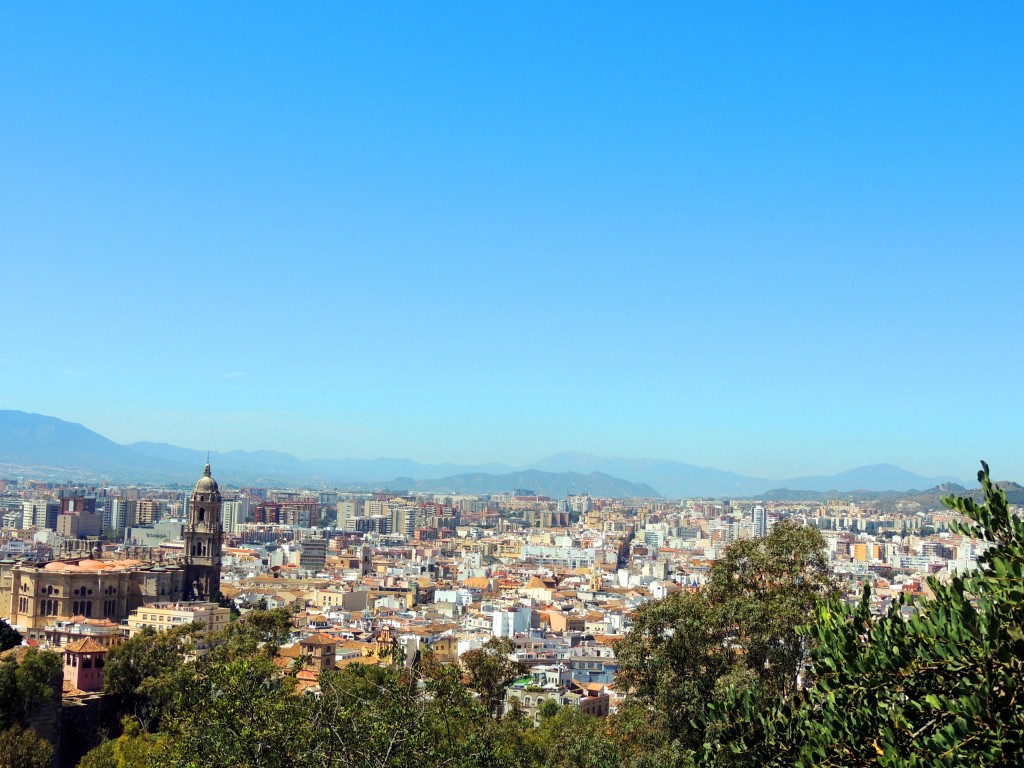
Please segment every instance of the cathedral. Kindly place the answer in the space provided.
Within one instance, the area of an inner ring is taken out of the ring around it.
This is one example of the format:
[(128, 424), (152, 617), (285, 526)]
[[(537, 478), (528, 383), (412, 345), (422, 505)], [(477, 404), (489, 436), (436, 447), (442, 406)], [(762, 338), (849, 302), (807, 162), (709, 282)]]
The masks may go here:
[(214, 601), (219, 597), (223, 536), (221, 512), (222, 500), (218, 485), (207, 464), (190, 497), (186, 525), (183, 532), (184, 548), (180, 560), (155, 562), (136, 559), (101, 559), (96, 549), (92, 557), (55, 560), (44, 565), (0, 560), (0, 616), (9, 617), (9, 623), (22, 630), (30, 639), (42, 639), (44, 626), (77, 618), (108, 619), (115, 623), (125, 619), (135, 608), (157, 602), (192, 600)]

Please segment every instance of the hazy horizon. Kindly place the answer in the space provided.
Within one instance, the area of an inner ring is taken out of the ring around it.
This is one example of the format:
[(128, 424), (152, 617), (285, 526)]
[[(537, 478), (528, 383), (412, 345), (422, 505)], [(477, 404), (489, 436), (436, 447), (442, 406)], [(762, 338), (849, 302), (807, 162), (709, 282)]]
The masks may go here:
[[(540, 453), (521, 461), (509, 461), (498, 458), (477, 457), (459, 460), (442, 457), (435, 459), (426, 459), (398, 452), (370, 455), (340, 454), (336, 455), (320, 454), (302, 455), (273, 445), (222, 447), (200, 446), (189, 443), (177, 443), (160, 439), (118, 440), (89, 425), (65, 419), (121, 444), (129, 446), (140, 443), (163, 444), (198, 452), (209, 451), (215, 455), (240, 451), (248, 453), (256, 453), (265, 451), (286, 453), (300, 460), (342, 460), (369, 461), (381, 459), (392, 460), (411, 460), (423, 465), (451, 465), (473, 467), (496, 465), (495, 470), (520, 471), (541, 464), (547, 459), (569, 455), (598, 459), (661, 462), (665, 461), (682, 463), (701, 468), (719, 470), (751, 478), (758, 478), (768, 481), (782, 481), (804, 477), (840, 474), (847, 471), (870, 466), (891, 465), (924, 477), (937, 477), (956, 478), (959, 482), (974, 483), (975, 468), (971, 468), (963, 473), (951, 473), (923, 471), (898, 461), (867, 461), (846, 466), (830, 467), (813, 471), (806, 469), (781, 475), (766, 475), (748, 472), (729, 466), (712, 465), (696, 460), (666, 456), (610, 454), (600, 454), (579, 448), (570, 448)], [(53, 416), (53, 414), (34, 414), (42, 416)], [(1014, 479), (1007, 474), (1004, 479)]]
[(1024, 325), (1014, 289), (1024, 277), (1024, 114), (1023, 6), (765, 5), (444, 5), (263, 7), (224, 5), (11, 7), (0, 31), (0, 96), (10, 117), (0, 125), (0, 245), (6, 282), (0, 317), (7, 334), (0, 355), (3, 406), (72, 420), (123, 444), (143, 440), (201, 449), (281, 450), (302, 458), (399, 457), (430, 463), (523, 465), (561, 451), (674, 460), (765, 478), (826, 474), (886, 462), (922, 475), (970, 478), (985, 458), (999, 477), (1023, 477), (1020, 330)]

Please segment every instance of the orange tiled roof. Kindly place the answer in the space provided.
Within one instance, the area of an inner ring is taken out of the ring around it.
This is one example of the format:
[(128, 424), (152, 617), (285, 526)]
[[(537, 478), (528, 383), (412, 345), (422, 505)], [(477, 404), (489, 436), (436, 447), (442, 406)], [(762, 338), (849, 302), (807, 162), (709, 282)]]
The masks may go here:
[(64, 645), (65, 652), (80, 653), (106, 653), (109, 649), (90, 638), (84, 638)]
[(300, 644), (305, 645), (335, 645), (337, 641), (332, 637), (324, 633), (318, 633), (300, 641)]

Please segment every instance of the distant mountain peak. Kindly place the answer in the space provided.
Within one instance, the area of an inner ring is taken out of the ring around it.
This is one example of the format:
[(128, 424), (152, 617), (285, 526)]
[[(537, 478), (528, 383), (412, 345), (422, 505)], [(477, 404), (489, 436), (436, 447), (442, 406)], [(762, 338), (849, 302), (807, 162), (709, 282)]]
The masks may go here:
[[(608, 487), (606, 477), (635, 487), (620, 486), (624, 493), (644, 485), (653, 497), (660, 492), (668, 497), (752, 498), (781, 487), (796, 493), (904, 492), (919, 488), (933, 488), (952, 483), (965, 485), (953, 477), (922, 477), (889, 463), (868, 464), (836, 474), (772, 480), (666, 459), (607, 457), (581, 451), (558, 452), (527, 466), (515, 467), (497, 463), (471, 465), (422, 463), (402, 458), (350, 459), (300, 459), (277, 450), (237, 450), (210, 453), (219, 481), (230, 484), (297, 484), (312, 488), (394, 482), (389, 478), (408, 478), (414, 483), (426, 481), (436, 482), (473, 475), (508, 476), (533, 471), (562, 476), (558, 495), (573, 490), (587, 493), (586, 477), (598, 487)], [(39, 414), (10, 410), (0, 412), (0, 463), (48, 468), (54, 473), (61, 469), (80, 471), (98, 479), (164, 482), (191, 482), (206, 460), (205, 451), (146, 441), (121, 446), (79, 424)]]

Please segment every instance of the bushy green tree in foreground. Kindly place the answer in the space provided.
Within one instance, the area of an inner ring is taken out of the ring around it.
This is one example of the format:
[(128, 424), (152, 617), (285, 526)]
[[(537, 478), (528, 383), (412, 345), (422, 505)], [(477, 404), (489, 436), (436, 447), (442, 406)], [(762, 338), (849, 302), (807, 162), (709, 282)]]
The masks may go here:
[(14, 655), (7, 655), (0, 663), (0, 765), (4, 768), (41, 768), (49, 764), (53, 750), (50, 744), (41, 738), (29, 727), (40, 710), (53, 703), (61, 683), (61, 657), (53, 652), (28, 649), (19, 663)]
[(21, 634), (11, 627), (7, 621), (0, 619), (0, 652), (8, 650), (21, 644), (23, 639)]
[(703, 723), (711, 737), (695, 757), (700, 765), (799, 766), (889, 766), (903, 768), (941, 766), (1018, 766), (1024, 763), (1024, 521), (1010, 513), (1005, 493), (991, 482), (987, 464), (979, 474), (984, 504), (964, 497), (946, 497), (942, 502), (971, 521), (954, 529), (990, 544), (976, 571), (954, 577), (947, 583), (929, 580), (934, 598), (918, 602), (910, 619), (900, 615), (905, 602), (898, 600), (885, 617), (875, 620), (868, 614), (868, 589), (859, 607), (851, 610), (834, 601), (820, 604), (805, 635), (813, 644), (813, 686), (803, 694), (767, 707), (736, 688), (722, 701), (713, 705)]
[(49, 743), (41, 738), (31, 729), (24, 729), (17, 725), (0, 732), (0, 766), (7, 768), (47, 768), (52, 757), (53, 749)]
[(60, 655), (51, 651), (43, 651), (33, 648), (27, 650), (20, 662), (13, 656), (9, 655), (0, 662), (0, 730), (14, 725), (27, 726), (38, 711), (54, 698), (61, 684), (62, 663)]
[(706, 736), (701, 721), (707, 706), (724, 698), (729, 691), (741, 690), (754, 701), (774, 701), (795, 692), (797, 677), (805, 662), (807, 642), (796, 630), (808, 621), (817, 603), (834, 591), (824, 553), (825, 541), (817, 530), (785, 521), (775, 525), (767, 536), (733, 543), (711, 567), (708, 583), (699, 591), (685, 591), (646, 605), (637, 612), (631, 633), (616, 646), (620, 663), (619, 686), (640, 707), (663, 722), (669, 739), (684, 751), (700, 749)]

